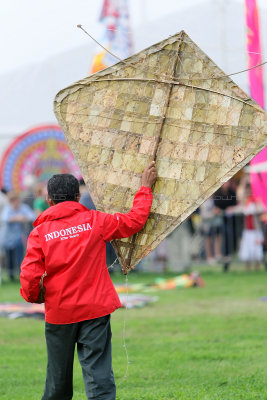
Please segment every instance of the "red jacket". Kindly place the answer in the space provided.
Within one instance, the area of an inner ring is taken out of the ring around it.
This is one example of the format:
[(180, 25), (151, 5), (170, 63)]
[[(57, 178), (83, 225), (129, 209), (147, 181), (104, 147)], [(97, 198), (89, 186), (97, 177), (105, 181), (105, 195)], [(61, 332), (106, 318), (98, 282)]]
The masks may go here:
[(21, 287), (20, 291), (25, 300), (29, 302), (36, 302), (39, 292), (39, 280), (46, 270), (47, 275), (44, 279), (44, 285), (46, 289), (45, 302), (45, 318), (47, 322), (54, 324), (67, 324), (100, 317), (111, 313), (122, 306), (109, 275), (106, 263), (106, 242), (118, 238), (128, 237), (141, 230), (148, 218), (153, 198), (151, 189), (147, 187), (141, 187), (135, 196), (131, 211), (126, 214), (117, 213), (113, 215), (90, 210), (77, 202), (67, 201), (48, 208), (34, 222), (35, 227), (29, 236), (26, 255), (21, 266)]

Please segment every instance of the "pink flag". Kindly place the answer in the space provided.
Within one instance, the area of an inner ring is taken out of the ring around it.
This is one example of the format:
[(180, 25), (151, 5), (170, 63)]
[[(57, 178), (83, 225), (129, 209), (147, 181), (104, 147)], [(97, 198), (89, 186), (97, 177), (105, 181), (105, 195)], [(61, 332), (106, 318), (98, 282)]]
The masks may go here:
[[(247, 42), (248, 64), (248, 68), (254, 67), (262, 62), (262, 57), (259, 23), (258, 13), (257, 0), (246, 0), (246, 12), (247, 34)], [(263, 77), (263, 67), (258, 67), (248, 71), (251, 97), (264, 109), (264, 100)]]
[[(245, 0), (246, 6), (247, 41), (248, 65), (248, 69), (262, 63), (262, 55), (259, 22), (257, 0)], [(267, 209), (267, 169), (265, 173), (264, 168), (261, 168), (259, 164), (266, 165), (267, 157), (267, 147), (251, 160), (251, 165), (255, 167), (255, 171), (251, 173), (251, 181), (254, 197), (262, 202)], [(264, 97), (263, 74), (263, 67), (258, 67), (248, 71), (250, 89), (251, 97), (264, 109)]]

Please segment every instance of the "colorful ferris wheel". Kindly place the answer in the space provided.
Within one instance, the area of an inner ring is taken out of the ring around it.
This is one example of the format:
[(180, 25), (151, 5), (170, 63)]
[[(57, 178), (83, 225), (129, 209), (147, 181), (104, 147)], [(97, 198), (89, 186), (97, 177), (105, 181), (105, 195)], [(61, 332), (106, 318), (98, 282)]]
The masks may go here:
[(15, 139), (9, 146), (3, 156), (0, 167), (0, 187), (8, 191), (12, 190), (19, 191), (26, 189), (28, 178), (34, 176), (38, 182), (46, 182), (53, 174), (62, 173), (70, 173), (77, 177), (77, 179), (82, 179), (81, 174), (67, 143), (61, 128), (57, 125), (46, 125), (39, 126), (26, 132)]

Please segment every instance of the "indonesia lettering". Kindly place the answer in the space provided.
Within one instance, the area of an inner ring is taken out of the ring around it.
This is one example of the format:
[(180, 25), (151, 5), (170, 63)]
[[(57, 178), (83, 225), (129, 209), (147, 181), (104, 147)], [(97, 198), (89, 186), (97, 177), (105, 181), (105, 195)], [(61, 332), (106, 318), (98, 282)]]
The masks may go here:
[(79, 236), (79, 233), (85, 231), (91, 230), (92, 228), (90, 224), (88, 223), (84, 223), (86, 224), (81, 224), (73, 227), (62, 229), (61, 230), (52, 232), (44, 235), (46, 241), (52, 240), (60, 237), (62, 239), (66, 239), (69, 237), (71, 238)]

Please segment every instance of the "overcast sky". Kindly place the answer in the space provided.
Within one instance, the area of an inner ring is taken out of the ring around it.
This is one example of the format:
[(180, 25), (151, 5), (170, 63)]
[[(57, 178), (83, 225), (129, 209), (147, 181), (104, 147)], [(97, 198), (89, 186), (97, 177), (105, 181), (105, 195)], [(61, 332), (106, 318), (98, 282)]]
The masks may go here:
[[(93, 35), (99, 39), (103, 31), (98, 19), (103, 0), (0, 0), (0, 51), (1, 57), (0, 74), (34, 62), (38, 62), (51, 56), (77, 46), (82, 46), (90, 39), (75, 26), (80, 23)], [(157, 19), (165, 14), (169, 14), (193, 3), (200, 2), (205, 0), (129, 0), (130, 6), (131, 23), (134, 30), (147, 20)], [(238, 1), (244, 3), (245, 0), (214, 0), (218, 5)], [(258, 0), (259, 6), (267, 8), (267, 0)]]
[[(99, 21), (99, 16), (103, 0), (0, 0), (1, 7), (0, 20), (0, 47), (1, 61), (0, 72), (15, 68), (21, 65), (30, 63), (45, 58), (58, 52), (62, 52), (72, 47), (83, 45), (89, 40), (81, 30), (77, 29), (76, 25), (81, 24), (94, 36), (101, 37), (103, 28)], [(177, 0), (168, 0), (164, 2), (169, 7), (163, 7), (161, 1), (129, 0), (132, 25), (136, 26), (146, 18), (157, 18), (163, 13), (177, 8)]]

